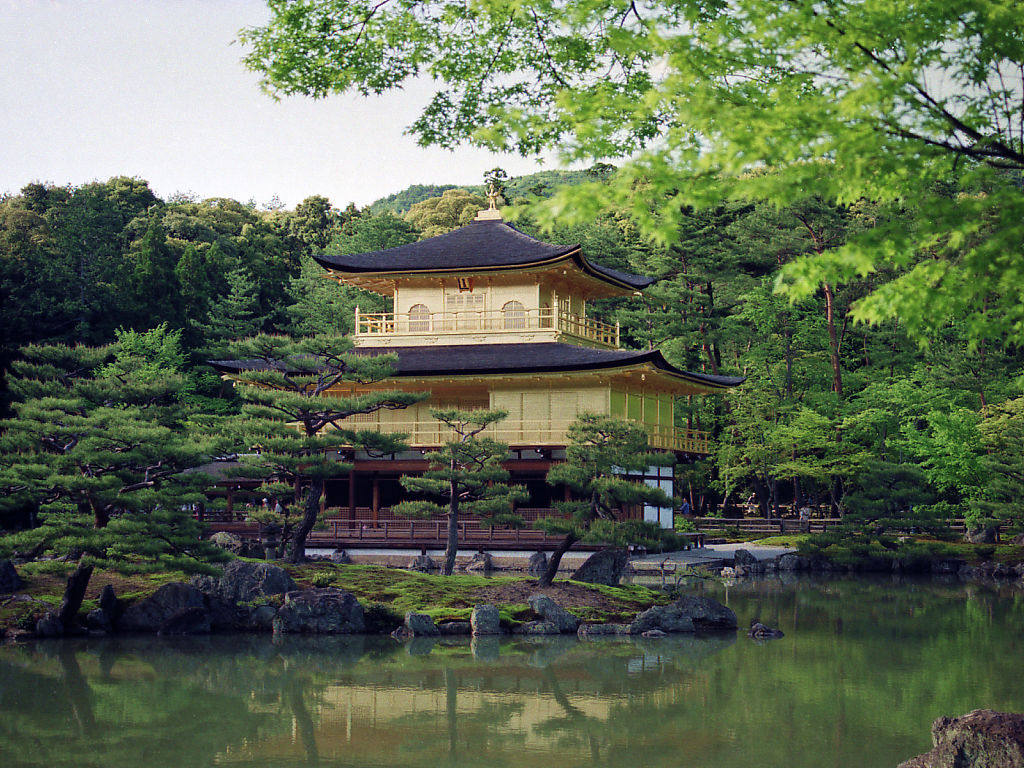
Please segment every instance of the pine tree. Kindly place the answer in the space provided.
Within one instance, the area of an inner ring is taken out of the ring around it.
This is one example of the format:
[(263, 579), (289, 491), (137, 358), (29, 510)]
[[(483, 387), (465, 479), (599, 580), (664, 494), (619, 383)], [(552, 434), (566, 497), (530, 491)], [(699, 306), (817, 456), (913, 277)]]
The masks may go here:
[(318, 519), (326, 479), (347, 474), (352, 465), (332, 458), (333, 454), (366, 450), (381, 455), (400, 451), (405, 445), (393, 435), (370, 430), (358, 430), (343, 422), (347, 417), (388, 409), (401, 409), (425, 399), (429, 395), (396, 391), (359, 392), (357, 388), (387, 378), (395, 359), (391, 356), (369, 356), (351, 353), (351, 342), (341, 335), (323, 334), (298, 340), (263, 334), (237, 343), (232, 350), (240, 358), (221, 368), (229, 369), (242, 399), (245, 418), (237, 423), (235, 437), (241, 449), (259, 453), (240, 457), (254, 475), (265, 478), (267, 494), (281, 500), (283, 487), (294, 489), (297, 484), (305, 486), (301, 518), (292, 535), (289, 558), (296, 563), (303, 559), (306, 539)]
[(400, 483), (409, 491), (446, 500), (444, 505), (424, 500), (405, 501), (394, 506), (393, 511), (401, 515), (424, 517), (448, 516), (448, 535), (442, 575), (451, 575), (454, 569), (458, 543), (457, 535), (460, 514), (476, 515), (485, 527), (500, 525), (522, 527), (522, 519), (513, 512), (513, 504), (528, 500), (529, 496), (521, 486), (508, 486), (509, 473), (500, 465), (508, 456), (508, 446), (488, 438), (478, 437), (486, 428), (508, 416), (505, 411), (432, 409), (431, 415), (451, 429), (456, 439), (449, 441), (440, 449), (425, 455), (432, 468), (419, 476), (403, 476)]
[(12, 388), (19, 397), (13, 418), (5, 422), (0, 440), (0, 508), (29, 507), (32, 528), (0, 538), (0, 551), (27, 559), (60, 558), (79, 565), (74, 578), (75, 594), (68, 594), (60, 616), (69, 628), (78, 610), (93, 566), (127, 572), (170, 569), (210, 573), (211, 563), (225, 558), (221, 551), (201, 539), (202, 527), (186, 509), (202, 500), (209, 477), (184, 471), (206, 463), (218, 447), (207, 431), (191, 425), (179, 399), (186, 382), (173, 364), (182, 359), (176, 336), (158, 328), (146, 334), (122, 333), (127, 343), (100, 348), (47, 345), (27, 347), (13, 367)]
[(569, 427), (565, 461), (549, 469), (547, 481), (550, 485), (567, 485), (575, 497), (572, 501), (555, 503), (562, 516), (542, 519), (536, 525), (549, 533), (565, 535), (552, 555), (546, 571), (537, 584), (549, 587), (557, 573), (563, 555), (578, 540), (620, 544), (657, 540), (661, 532), (652, 523), (620, 520), (623, 506), (644, 503), (664, 507), (674, 503), (662, 490), (628, 479), (627, 472), (643, 472), (651, 466), (672, 463), (672, 456), (649, 451), (647, 434), (635, 424), (605, 416), (584, 413)]
[(360, 305), (364, 311), (383, 311), (380, 297), (349, 286), (341, 286), (326, 277), (323, 269), (311, 257), (303, 256), (299, 275), (290, 279), (286, 292), (293, 300), (286, 310), (292, 320), (291, 329), (295, 335), (307, 335), (319, 333), (345, 334), (353, 332), (355, 306)]
[(211, 303), (205, 322), (197, 322), (196, 326), (203, 332), (205, 339), (205, 349), (212, 355), (219, 355), (227, 349), (232, 341), (249, 337), (258, 333), (263, 324), (263, 319), (258, 316), (258, 293), (256, 284), (251, 275), (246, 269), (238, 267), (227, 274), (228, 292)]
[(184, 318), (187, 325), (193, 325), (201, 318), (206, 318), (211, 290), (211, 283), (206, 263), (193, 244), (189, 243), (180, 257), (173, 271), (182, 297)]

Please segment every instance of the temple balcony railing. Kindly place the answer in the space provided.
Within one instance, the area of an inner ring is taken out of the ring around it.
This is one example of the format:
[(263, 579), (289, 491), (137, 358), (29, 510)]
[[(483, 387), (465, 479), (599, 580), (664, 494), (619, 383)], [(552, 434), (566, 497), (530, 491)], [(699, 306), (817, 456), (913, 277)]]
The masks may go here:
[[(486, 428), (481, 434), (514, 447), (560, 447), (568, 444), (568, 431), (572, 421), (558, 421), (546, 419), (511, 419), (507, 418)], [(344, 426), (352, 429), (391, 433), (401, 433), (408, 436), (406, 441), (409, 446), (417, 449), (437, 447), (447, 442), (457, 439), (457, 435), (444, 424), (436, 420), (412, 421), (362, 421), (357, 418), (341, 422)], [(635, 422), (648, 433), (650, 447), (654, 449), (705, 455), (710, 452), (711, 443), (709, 432)]]
[(357, 308), (355, 314), (355, 339), (360, 340), (403, 337), (413, 343), (418, 339), (442, 337), (473, 336), (480, 334), (494, 335), (495, 341), (529, 337), (533, 340), (546, 337), (556, 338), (561, 335), (567, 335), (593, 346), (618, 348), (621, 328), (576, 314), (551, 308), (527, 309), (468, 310), (454, 312), (410, 313), (363, 313)]

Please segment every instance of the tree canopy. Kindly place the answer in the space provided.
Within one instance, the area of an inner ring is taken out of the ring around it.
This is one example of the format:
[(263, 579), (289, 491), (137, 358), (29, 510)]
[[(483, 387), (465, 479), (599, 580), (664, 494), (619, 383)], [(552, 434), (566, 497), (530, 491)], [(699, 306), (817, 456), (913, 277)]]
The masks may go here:
[(920, 212), (912, 228), (881, 219), (838, 246), (796, 260), (781, 272), (777, 283), (793, 298), (810, 296), (823, 284), (835, 285), (872, 275), (884, 275), (852, 307), (852, 318), (875, 322), (896, 317), (919, 338), (952, 319), (966, 316), (969, 338), (1024, 342), (1024, 307), (1019, 276), (1024, 270), (1024, 197), (1020, 182), (1024, 160), (1024, 20), (1013, 0), (911, 0), (896, 4), (841, 0), (824, 3), (727, 0), (718, 3), (518, 0), (432, 0), (313, 0), (300, 4), (270, 0), (271, 19), (265, 26), (241, 30), (247, 61), (273, 95), (386, 92), (415, 77), (432, 77), (437, 93), (409, 129), (424, 143), (449, 147), (464, 142), (527, 155), (556, 150), (565, 161), (590, 162), (629, 157), (610, 184), (593, 183), (560, 191), (539, 208), (544, 218), (590, 219), (608, 206), (629, 213), (645, 233), (666, 244), (677, 237), (688, 205), (711, 206), (730, 199), (788, 205), (812, 195), (845, 206), (865, 199)]

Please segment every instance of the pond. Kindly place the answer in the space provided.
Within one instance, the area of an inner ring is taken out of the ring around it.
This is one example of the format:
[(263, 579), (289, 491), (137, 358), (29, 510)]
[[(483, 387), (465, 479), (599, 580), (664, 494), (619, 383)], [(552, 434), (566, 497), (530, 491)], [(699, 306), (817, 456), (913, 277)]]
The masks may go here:
[(509, 638), (420, 640), (403, 645), (388, 638), (229, 636), (193, 638), (80, 638), (0, 647), (0, 766), (143, 768), (211, 766), (523, 766), (725, 766), (890, 768), (930, 747), (929, 726), (935, 717), (983, 707), (1024, 712), (1020, 668), (1024, 655), (1024, 597), (1020, 592), (953, 583), (856, 580), (696, 584), (692, 588), (730, 604), (745, 627), (754, 617), (786, 631), (784, 638), (758, 643), (742, 635), (648, 639)]

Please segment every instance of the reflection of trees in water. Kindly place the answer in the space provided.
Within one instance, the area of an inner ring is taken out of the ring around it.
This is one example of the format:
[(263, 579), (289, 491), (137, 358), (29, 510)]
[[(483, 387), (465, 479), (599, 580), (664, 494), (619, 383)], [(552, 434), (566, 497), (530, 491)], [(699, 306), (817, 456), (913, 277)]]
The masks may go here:
[(7, 768), (18, 766), (68, 767), (89, 764), (117, 768), (142, 765), (153, 768), (211, 764), (218, 753), (248, 737), (258, 736), (266, 723), (263, 715), (250, 712), (245, 701), (235, 696), (205, 689), (184, 677), (177, 679), (154, 675), (149, 664), (124, 655), (98, 654), (87, 641), (61, 640), (3, 649), (0, 659), (0, 762)]
[[(776, 616), (787, 637), (760, 646), (734, 634), (653, 639), (614, 637), (582, 642), (570, 637), (508, 637), (498, 645), (440, 638), (423, 657), (388, 638), (231, 636), (70, 640), (0, 648), (0, 765), (78, 766), (83, 755), (108, 768), (281, 762), (326, 763), (382, 760), (409, 766), (518, 766), (527, 760), (524, 751), (546, 749), (559, 767), (621, 764), (674, 765), (698, 747), (707, 767), (738, 764), (737, 750), (748, 749), (764, 763), (795, 766), (813, 765), (806, 741), (817, 738), (839, 763), (847, 764), (862, 749), (868, 726), (884, 713), (884, 733), (872, 735), (874, 749), (895, 751), (907, 744), (907, 733), (924, 740), (938, 701), (969, 710), (974, 702), (1024, 704), (1015, 690), (1015, 627), (1024, 623), (1024, 600), (989, 590), (838, 582), (783, 588), (776, 584), (731, 586), (728, 599), (742, 620)], [(343, 706), (350, 688), (358, 705), (344, 724), (329, 709)], [(899, 685), (899, 707), (891, 707), (894, 679)], [(743, 745), (729, 739), (729, 733), (743, 734)]]

